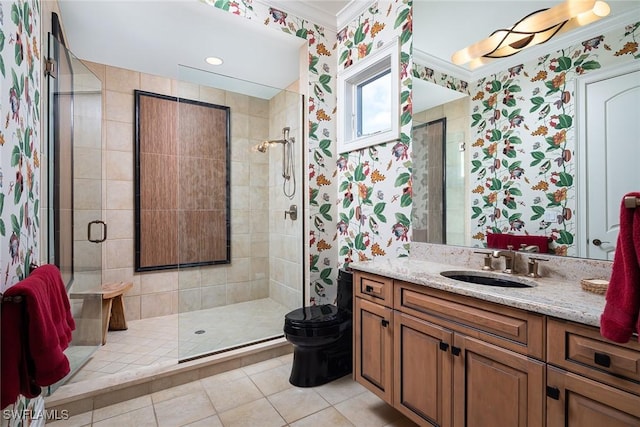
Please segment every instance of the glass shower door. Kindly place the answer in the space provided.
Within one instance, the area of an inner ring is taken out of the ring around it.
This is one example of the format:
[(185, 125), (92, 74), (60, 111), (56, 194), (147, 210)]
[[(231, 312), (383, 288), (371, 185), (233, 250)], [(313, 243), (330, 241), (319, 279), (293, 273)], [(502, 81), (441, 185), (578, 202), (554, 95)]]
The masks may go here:
[(71, 300), (72, 311), (76, 324), (72, 342), (65, 352), (70, 361), (71, 372), (64, 380), (49, 389), (49, 393), (73, 375), (102, 343), (102, 298), (100, 293), (102, 281), (102, 243), (106, 238), (106, 225), (103, 221), (102, 198), (102, 82), (53, 35), (49, 34), (48, 102), (48, 145), (46, 153), (47, 159), (42, 161), (48, 168), (44, 188), (48, 188), (47, 258), (49, 263), (56, 264), (60, 269)]
[[(179, 340), (179, 359), (184, 360), (220, 352), (282, 337), (285, 314), (303, 305), (304, 264), (304, 192), (302, 175), (303, 157), (303, 132), (302, 125), (303, 97), (297, 93), (256, 84), (201, 70), (180, 66), (178, 89), (178, 132), (181, 140), (178, 144), (177, 246), (185, 263), (194, 255), (201, 256), (208, 246), (224, 233), (229, 257), (228, 261), (212, 262), (208, 265), (180, 265), (178, 292)], [(211, 129), (205, 133), (226, 137), (228, 149), (212, 149), (218, 142), (215, 138), (199, 138), (210, 123), (194, 118), (191, 106), (193, 102), (206, 104), (207, 108), (228, 108), (229, 122), (218, 121), (218, 130)], [(214, 220), (195, 221), (207, 214), (213, 217), (216, 209), (226, 211), (227, 217), (224, 228)], [(193, 236), (207, 236), (204, 240)], [(228, 156), (223, 161), (220, 154)]]

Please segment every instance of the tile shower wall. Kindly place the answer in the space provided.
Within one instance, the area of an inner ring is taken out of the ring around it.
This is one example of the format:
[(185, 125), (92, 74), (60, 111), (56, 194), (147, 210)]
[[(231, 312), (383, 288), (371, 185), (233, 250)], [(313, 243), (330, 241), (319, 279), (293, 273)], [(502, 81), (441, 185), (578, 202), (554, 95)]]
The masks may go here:
[[(102, 113), (102, 102), (101, 95), (97, 91), (95, 80), (91, 80), (88, 86), (82, 83), (87, 79), (85, 75), (80, 74), (80, 67), (74, 66), (73, 130), (74, 136), (73, 142), (74, 192), (74, 207), (73, 211), (74, 221), (73, 237), (74, 273), (73, 292), (94, 292), (102, 284), (101, 257), (101, 245), (87, 241), (87, 230), (86, 225), (95, 220), (103, 220), (103, 213), (100, 209), (102, 192), (102, 166), (101, 162), (103, 145), (103, 141), (101, 137)], [(76, 299), (71, 302), (81, 307), (82, 300)]]
[[(291, 200), (283, 192), (282, 162), (283, 158), (283, 150), (281, 146), (273, 146), (268, 152), (261, 155), (269, 158), (268, 168), (264, 170), (259, 169), (251, 178), (254, 182), (264, 180), (268, 175), (268, 188), (263, 189), (268, 195), (269, 220), (268, 249), (268, 268), (263, 269), (269, 281), (267, 296), (291, 309), (300, 307), (302, 303), (303, 273), (302, 255), (303, 251), (302, 200), (305, 193), (302, 170), (301, 155), (303, 144), (301, 124), (302, 100), (298, 93), (283, 91), (270, 100), (269, 139), (281, 139), (283, 127), (290, 126), (290, 136), (295, 138), (293, 149), (295, 192)], [(259, 230), (264, 228), (264, 220), (251, 209), (252, 225)], [(292, 205), (296, 205), (299, 211), (298, 219), (293, 221), (283, 214)], [(252, 250), (258, 254), (265, 253), (262, 242), (252, 245)], [(286, 187), (289, 195), (292, 187), (288, 183)], [(267, 134), (257, 137), (265, 140)]]
[[(239, 94), (191, 84), (179, 83), (170, 79), (96, 63), (86, 63), (103, 82), (105, 148), (103, 157), (105, 178), (104, 204), (109, 235), (103, 255), (104, 282), (131, 280), (135, 285), (125, 298), (126, 314), (128, 319), (138, 319), (208, 308), (265, 297), (269, 294), (267, 234), (262, 221), (268, 216), (269, 192), (266, 188), (268, 180), (265, 170), (268, 160), (263, 154), (254, 152), (250, 148), (269, 134), (269, 101)], [(134, 210), (134, 97), (132, 92), (136, 89), (228, 106), (231, 110), (231, 138), (232, 186), (231, 193), (232, 265), (189, 268), (173, 271), (134, 273)], [(254, 214), (253, 208), (257, 208), (259, 214)]]
[(302, 196), (308, 201), (305, 211), (299, 212), (308, 219), (308, 259), (305, 263), (308, 279), (309, 290), (307, 294), (311, 304), (335, 303), (338, 268), (343, 264), (338, 259), (338, 246), (336, 240), (337, 194), (336, 143), (335, 139), (336, 129), (335, 115), (336, 105), (336, 82), (337, 62), (335, 33), (309, 21), (263, 3), (246, 0), (235, 2), (212, 0), (202, 0), (212, 6), (287, 34), (307, 40), (308, 61), (305, 85), (300, 91), (307, 94), (307, 120), (305, 132), (305, 166), (308, 177), (304, 175), (299, 186), (306, 193)]

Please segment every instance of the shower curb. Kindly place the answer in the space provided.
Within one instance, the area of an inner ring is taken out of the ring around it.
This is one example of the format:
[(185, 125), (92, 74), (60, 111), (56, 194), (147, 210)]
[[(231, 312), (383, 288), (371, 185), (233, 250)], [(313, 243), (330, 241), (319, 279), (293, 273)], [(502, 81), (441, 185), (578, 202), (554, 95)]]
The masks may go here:
[(273, 340), (181, 363), (166, 362), (134, 370), (61, 386), (52, 395), (45, 398), (45, 406), (48, 411), (66, 411), (71, 416), (98, 409), (124, 401), (190, 382), (273, 358), (285, 355), (293, 352), (293, 347), (284, 337)]

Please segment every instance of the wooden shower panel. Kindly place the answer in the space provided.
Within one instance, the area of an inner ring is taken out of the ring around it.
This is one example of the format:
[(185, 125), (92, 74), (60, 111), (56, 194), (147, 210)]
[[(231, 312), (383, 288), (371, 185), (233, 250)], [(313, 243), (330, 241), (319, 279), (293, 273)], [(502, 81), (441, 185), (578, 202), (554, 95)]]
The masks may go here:
[(136, 153), (139, 179), (136, 188), (136, 270), (140, 271), (222, 263), (230, 262), (229, 231), (229, 108), (176, 98), (136, 91), (137, 142)]

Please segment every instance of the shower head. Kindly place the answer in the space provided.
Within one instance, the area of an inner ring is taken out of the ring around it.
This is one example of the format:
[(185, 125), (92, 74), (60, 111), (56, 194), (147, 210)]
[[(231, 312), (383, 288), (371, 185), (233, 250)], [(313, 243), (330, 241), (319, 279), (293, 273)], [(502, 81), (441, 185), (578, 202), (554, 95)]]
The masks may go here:
[(254, 147), (255, 150), (262, 153), (266, 153), (271, 145), (280, 144), (285, 144), (289, 142), (288, 140), (266, 140), (261, 142), (261, 143)]
[(286, 145), (286, 144), (294, 142), (294, 138), (289, 138), (289, 134), (290, 128), (286, 126), (283, 130), (283, 139), (273, 140), (266, 140), (261, 142), (261, 143), (254, 147), (255, 150), (262, 153), (266, 153), (271, 145), (280, 144)]
[(269, 141), (263, 141), (254, 148), (259, 152), (264, 153), (268, 152), (267, 151), (269, 146)]

